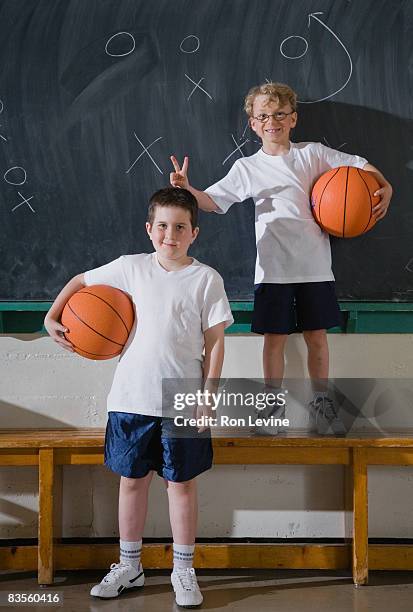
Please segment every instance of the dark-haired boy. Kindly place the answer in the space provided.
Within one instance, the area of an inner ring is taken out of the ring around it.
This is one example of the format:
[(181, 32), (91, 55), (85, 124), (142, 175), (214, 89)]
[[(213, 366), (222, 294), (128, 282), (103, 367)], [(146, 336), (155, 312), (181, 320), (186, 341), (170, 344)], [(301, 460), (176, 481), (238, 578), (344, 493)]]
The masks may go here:
[(127, 589), (144, 584), (144, 576), (140, 559), (149, 487), (154, 471), (164, 478), (168, 493), (170, 519), (173, 536), (174, 567), (171, 577), (177, 604), (183, 607), (199, 606), (203, 600), (192, 564), (194, 552), (197, 512), (196, 476), (212, 467), (212, 448), (210, 436), (171, 437), (171, 419), (162, 418), (162, 379), (216, 379), (220, 377), (224, 354), (224, 330), (233, 320), (221, 276), (213, 269), (188, 256), (188, 249), (198, 235), (197, 218), (197, 201), (189, 191), (167, 187), (155, 193), (150, 200), (146, 229), (155, 249), (153, 253), (123, 256), (112, 262), (74, 277), (59, 294), (46, 317), (45, 326), (51, 337), (64, 348), (73, 350), (71, 344), (63, 336), (65, 329), (59, 322), (60, 313), (70, 296), (82, 287), (94, 284), (107, 284), (127, 292), (133, 300), (138, 319), (118, 363), (108, 401), (109, 418), (105, 437), (105, 465), (121, 475), (119, 500), (120, 562), (111, 564), (109, 573), (90, 591), (93, 596), (104, 598), (116, 597)]

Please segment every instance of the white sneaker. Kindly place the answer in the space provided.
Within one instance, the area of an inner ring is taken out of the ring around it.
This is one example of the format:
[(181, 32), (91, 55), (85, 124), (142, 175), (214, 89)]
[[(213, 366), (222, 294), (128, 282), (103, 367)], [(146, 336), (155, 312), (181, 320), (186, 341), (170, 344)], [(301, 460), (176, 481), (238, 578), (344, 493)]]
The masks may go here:
[(336, 409), (332, 400), (328, 397), (322, 395), (314, 398), (309, 405), (310, 411), (310, 419), (312, 422), (315, 430), (321, 435), (343, 435), (347, 433), (344, 423), (338, 417)]
[(104, 577), (102, 581), (91, 589), (90, 594), (95, 597), (104, 598), (114, 598), (118, 596), (127, 589), (143, 586), (145, 581), (142, 565), (140, 565), (138, 570), (131, 565), (120, 562), (121, 563), (112, 563), (110, 567), (110, 572)]
[(186, 608), (192, 608), (202, 605), (203, 597), (198, 585), (194, 568), (175, 568), (171, 575), (171, 582), (175, 592), (175, 596), (177, 605)]

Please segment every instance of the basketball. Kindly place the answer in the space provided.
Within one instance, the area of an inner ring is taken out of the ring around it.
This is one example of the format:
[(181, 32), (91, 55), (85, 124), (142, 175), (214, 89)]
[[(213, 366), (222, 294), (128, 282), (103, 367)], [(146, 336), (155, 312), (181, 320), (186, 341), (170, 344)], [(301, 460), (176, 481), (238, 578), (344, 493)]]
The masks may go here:
[(375, 220), (372, 214), (372, 208), (380, 201), (380, 197), (372, 195), (381, 187), (372, 174), (359, 168), (344, 166), (325, 172), (317, 181), (312, 189), (311, 206), (315, 219), (322, 229), (334, 236), (345, 238), (356, 237), (370, 230), (375, 224)]
[(113, 358), (121, 353), (134, 323), (134, 310), (130, 298), (121, 290), (105, 285), (95, 285), (82, 288), (70, 297), (63, 310), (61, 318), (61, 322), (69, 331), (65, 333), (65, 338), (72, 343), (75, 352), (84, 357), (95, 360), (104, 360)]

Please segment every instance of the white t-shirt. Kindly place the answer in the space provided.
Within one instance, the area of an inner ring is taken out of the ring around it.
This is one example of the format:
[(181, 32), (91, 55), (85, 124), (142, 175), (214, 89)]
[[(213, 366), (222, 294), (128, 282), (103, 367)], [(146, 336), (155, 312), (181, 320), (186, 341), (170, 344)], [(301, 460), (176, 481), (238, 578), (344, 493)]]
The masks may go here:
[(252, 197), (255, 204), (255, 227), (257, 250), (255, 277), (255, 283), (293, 283), (335, 280), (331, 268), (331, 253), (329, 237), (316, 223), (311, 212), (310, 201), (311, 190), (316, 180), (326, 171), (341, 166), (352, 166), (363, 168), (368, 161), (361, 157), (344, 153), (327, 147), (320, 143), (304, 142), (291, 144), (289, 152), (284, 155), (274, 156), (266, 154), (261, 149), (256, 153), (248, 157), (238, 159), (225, 177), (205, 190), (218, 205), (221, 213), (225, 213), (234, 202), (240, 202)]
[(233, 321), (230, 307), (224, 288), (222, 277), (213, 269), (194, 259), (190, 265), (177, 271), (166, 271), (159, 263), (155, 252), (148, 254), (125, 255), (103, 266), (86, 272), (85, 285), (104, 284), (121, 289), (130, 295), (134, 304), (136, 314), (135, 323), (117, 366), (107, 403), (108, 411), (127, 412), (146, 415), (161, 416), (162, 400), (162, 378), (202, 378), (204, 339), (203, 333), (212, 326), (224, 322), (227, 328)]

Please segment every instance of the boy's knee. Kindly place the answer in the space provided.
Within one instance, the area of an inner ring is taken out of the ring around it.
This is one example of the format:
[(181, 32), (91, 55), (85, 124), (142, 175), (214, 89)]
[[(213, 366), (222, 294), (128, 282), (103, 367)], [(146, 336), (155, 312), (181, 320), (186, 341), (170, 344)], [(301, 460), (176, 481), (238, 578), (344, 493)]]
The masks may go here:
[(169, 491), (173, 490), (175, 493), (184, 495), (191, 493), (196, 487), (196, 479), (187, 480), (189, 481), (179, 482), (169, 481), (165, 479), (165, 484)]
[(122, 488), (131, 491), (139, 490), (143, 487), (148, 486), (152, 478), (153, 473), (149, 472), (146, 476), (139, 478), (132, 478), (121, 476), (121, 484)]
[(327, 343), (327, 335), (325, 329), (321, 329), (319, 330), (312, 330), (304, 331), (303, 334), (306, 343), (308, 347), (321, 349), (325, 347)]
[(264, 334), (264, 345), (267, 347), (274, 349), (279, 348), (283, 348), (285, 344), (288, 337), (288, 335), (286, 334), (273, 334), (268, 333)]

